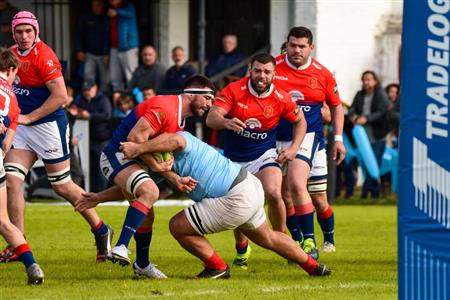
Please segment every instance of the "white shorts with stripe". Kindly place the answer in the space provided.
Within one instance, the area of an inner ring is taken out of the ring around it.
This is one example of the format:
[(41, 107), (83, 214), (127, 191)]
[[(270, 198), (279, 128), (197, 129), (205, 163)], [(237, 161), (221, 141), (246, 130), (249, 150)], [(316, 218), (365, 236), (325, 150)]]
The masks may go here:
[[(319, 150), (319, 143), (316, 137), (314, 131), (306, 134), (304, 139), (297, 153), (296, 158), (303, 160), (309, 164), (310, 168), (309, 179), (314, 180), (327, 179), (327, 156), (325, 148)], [(277, 148), (286, 148), (291, 145), (291, 141), (277, 141)], [(286, 175), (287, 168), (283, 165), (283, 175)]]
[(271, 148), (258, 158), (252, 161), (246, 162), (235, 162), (239, 164), (252, 174), (256, 174), (257, 173), (266, 167), (270, 167), (272, 166), (276, 167), (281, 168), (281, 166), (276, 160), (278, 156), (277, 150), (275, 148)]
[(34, 152), (37, 156), (40, 159), (45, 163), (52, 164), (67, 160), (69, 157), (69, 129), (67, 121), (64, 117), (57, 120), (35, 125), (31, 125), (27, 126), (21, 125), (18, 126), (13, 141), (13, 145), (14, 149), (28, 150)]
[(247, 172), (247, 177), (241, 182), (234, 186), (230, 190), (225, 196), (217, 198), (206, 198), (199, 202), (184, 210), (186, 217), (194, 229), (200, 234), (205, 234), (218, 232), (237, 228), (250, 229), (255, 229), (261, 226), (266, 219), (264, 208), (264, 191), (261, 182), (253, 175)]

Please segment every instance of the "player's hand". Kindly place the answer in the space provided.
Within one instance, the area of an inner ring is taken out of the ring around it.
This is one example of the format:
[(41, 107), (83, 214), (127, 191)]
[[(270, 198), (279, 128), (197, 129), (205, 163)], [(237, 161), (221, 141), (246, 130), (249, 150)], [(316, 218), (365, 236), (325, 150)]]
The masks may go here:
[(90, 113), (86, 110), (81, 110), (79, 113), (79, 117), (83, 119), (89, 119), (90, 117)]
[(360, 117), (356, 119), (356, 124), (363, 125), (365, 125), (366, 124), (368, 120), (367, 117)]
[(132, 159), (140, 155), (141, 155), (140, 148), (139, 144), (132, 142), (121, 142), (120, 145), (120, 151), (124, 154), (124, 158), (127, 159)]
[(2, 123), (0, 123), (0, 134), (2, 134), (6, 133), (7, 129), (7, 127)]
[(29, 125), (31, 122), (31, 120), (28, 115), (19, 114), (18, 120), (19, 124), (24, 125)]
[(225, 119), (224, 125), (225, 129), (231, 130), (232, 131), (236, 133), (238, 133), (245, 129), (246, 128), (246, 124), (242, 121), (237, 118), (233, 118), (231, 119)]
[(333, 145), (332, 152), (332, 156), (333, 160), (335, 160), (337, 165), (339, 165), (344, 159), (346, 154), (346, 150), (344, 145), (343, 142), (337, 141), (335, 141)]
[(177, 189), (183, 192), (188, 193), (195, 189), (195, 188), (197, 185), (198, 181), (193, 178), (189, 176), (185, 176), (187, 177), (178, 177), (176, 181), (174, 182), (176, 186)]
[(159, 162), (154, 159), (152, 155), (149, 155), (152, 157), (151, 161), (148, 161), (150, 169), (155, 172), (161, 173), (162, 172), (166, 172), (171, 170), (174, 163), (174, 159), (173, 156), (170, 160), (162, 162)]
[(87, 193), (82, 193), (82, 198), (75, 203), (74, 206), (76, 211), (80, 212), (84, 212), (85, 210), (90, 209), (95, 207), (100, 203), (100, 199), (98, 198), (97, 193), (85, 192)]
[(295, 158), (297, 151), (298, 150), (291, 147), (288, 148), (285, 148), (277, 149), (278, 156), (276, 160), (278, 163), (283, 164), (289, 162), (287, 161), (291, 161)]
[(12, 146), (12, 139), (5, 138), (2, 144), (2, 149), (6, 155), (11, 148)]

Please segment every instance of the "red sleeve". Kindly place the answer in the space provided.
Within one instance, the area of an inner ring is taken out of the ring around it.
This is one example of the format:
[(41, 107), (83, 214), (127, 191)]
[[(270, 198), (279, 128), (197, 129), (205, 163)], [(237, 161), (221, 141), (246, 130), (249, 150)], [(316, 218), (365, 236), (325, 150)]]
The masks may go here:
[(336, 106), (340, 104), (341, 104), (341, 102), (338, 90), (337, 84), (334, 78), (330, 72), (326, 72), (326, 99), (326, 103), (330, 106)]
[(17, 96), (15, 96), (11, 98), (9, 114), (10, 122), (11, 122), (9, 128), (15, 131), (17, 131), (16, 130), (18, 123), (18, 118), (20, 111), (16, 97)]
[(296, 103), (297, 102), (293, 102), (291, 97), (290, 95), (286, 93), (285, 95), (286, 95), (288, 99), (285, 103), (284, 101), (284, 108), (282, 112), (282, 117), (288, 121), (288, 122), (293, 123), (297, 118), (300, 108)]
[(162, 109), (157, 107), (152, 107), (147, 109), (146, 109), (142, 117), (146, 119), (154, 131), (155, 135), (162, 131), (163, 128), (167, 117)]
[(222, 108), (227, 112), (229, 112), (234, 103), (234, 99), (232, 91), (230, 87), (230, 85), (229, 85), (223, 89), (216, 98), (213, 106), (217, 106)]
[(46, 82), (63, 76), (62, 73), (62, 68), (60, 63), (54, 52), (49, 48), (43, 48), (39, 54), (38, 67), (40, 77)]

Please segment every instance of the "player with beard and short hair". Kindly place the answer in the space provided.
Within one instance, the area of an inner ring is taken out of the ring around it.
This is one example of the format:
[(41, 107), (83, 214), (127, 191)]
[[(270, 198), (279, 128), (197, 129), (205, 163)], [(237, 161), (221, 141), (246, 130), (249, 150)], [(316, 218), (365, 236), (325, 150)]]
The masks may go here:
[[(302, 109), (307, 122), (307, 132), (294, 160), (289, 162), (287, 166), (287, 172), (283, 180), (283, 196), (287, 210), (287, 221), (288, 227), (294, 239), (300, 242), (303, 238), (303, 249), (317, 260), (318, 254), (314, 237), (314, 207), (317, 212), (317, 218), (324, 234), (324, 244), (322, 248), (324, 252), (334, 252), (334, 214), (327, 201), (327, 160), (321, 110), (325, 102), (329, 107), (334, 136), (333, 153), (333, 158), (338, 165), (345, 158), (345, 148), (342, 142), (342, 137), (344, 116), (336, 82), (331, 72), (310, 56), (314, 48), (312, 31), (305, 27), (294, 27), (289, 32), (286, 45), (286, 53), (277, 57), (277, 73), (274, 81), (276, 85), (288, 92)], [(292, 126), (287, 121), (282, 121), (278, 127), (277, 138), (277, 146), (282, 147), (289, 146), (294, 137), (291, 137)]]
[[(214, 97), (213, 84), (204, 76), (196, 75), (189, 78), (184, 85), (183, 93), (179, 95), (156, 96), (146, 100), (133, 109), (112, 134), (112, 139), (102, 152), (100, 159), (100, 167), (104, 175), (110, 182), (120, 187), (130, 202), (120, 236), (114, 248), (108, 254), (107, 258), (113, 262), (118, 262), (124, 266), (131, 262), (128, 256), (128, 246), (133, 234), (136, 241), (136, 261), (133, 265), (134, 273), (152, 278), (168, 278), (149, 261), (149, 250), (152, 234), (152, 226), (154, 219), (153, 204), (158, 200), (159, 192), (155, 182), (156, 178), (149, 175), (148, 168), (144, 167), (139, 161), (125, 159), (119, 148), (122, 142), (129, 141), (140, 143), (144, 142), (163, 133), (174, 133), (184, 129), (185, 118), (191, 116), (201, 117), (211, 106)], [(152, 171), (165, 171), (170, 170), (172, 161), (159, 164), (151, 154), (143, 154), (140, 158), (145, 161)]]
[[(269, 207), (269, 218), (275, 231), (285, 232), (285, 207), (281, 195), (281, 187), (282, 179), (281, 164), (293, 160), (306, 132), (306, 124), (303, 114), (289, 94), (280, 89), (272, 83), (275, 72), (275, 59), (269, 54), (263, 53), (254, 55), (251, 61), (249, 76), (233, 83), (224, 88), (217, 98), (211, 110), (208, 114), (206, 122), (209, 127), (216, 129), (225, 129), (224, 145), (224, 155), (232, 161), (240, 164), (261, 180)], [(276, 129), (282, 117), (293, 124), (292, 133), (293, 141), (290, 146), (276, 151)], [(237, 255), (233, 264), (245, 269), (251, 251), (247, 238), (238, 231), (235, 231)]]

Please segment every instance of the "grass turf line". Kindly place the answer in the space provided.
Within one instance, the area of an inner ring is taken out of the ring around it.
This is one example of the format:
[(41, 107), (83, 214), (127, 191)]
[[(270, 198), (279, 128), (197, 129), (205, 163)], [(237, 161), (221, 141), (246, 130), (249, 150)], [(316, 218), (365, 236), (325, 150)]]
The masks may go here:
[[(202, 296), (211, 299), (295, 299), (313, 297), (317, 299), (397, 299), (397, 265), (396, 206), (353, 206), (339, 205), (334, 207), (336, 218), (336, 232), (337, 252), (332, 254), (321, 253), (320, 261), (331, 266), (333, 273), (330, 278), (312, 278), (295, 266), (289, 266), (285, 260), (273, 253), (252, 244), (254, 251), (247, 271), (233, 269), (231, 280), (187, 280), (186, 277), (202, 270), (201, 262), (181, 248), (168, 231), (168, 219), (181, 209), (176, 207), (157, 207), (150, 258), (171, 279), (164, 281), (134, 278), (131, 267), (123, 268), (112, 263), (96, 264), (94, 240), (86, 223), (69, 207), (40, 206), (27, 207), (26, 218), (27, 238), (38, 262), (46, 273), (46, 280), (43, 286), (35, 287), (26, 286), (26, 275), (21, 263), (0, 264), (0, 299), (138, 299), (151, 298), (174, 299), (197, 299)], [(208, 237), (219, 254), (230, 264), (234, 256), (234, 245), (232, 232), (228, 231)], [(116, 230), (113, 242), (117, 241), (126, 211), (126, 207), (99, 207), (99, 215)], [(322, 244), (322, 235), (316, 222), (316, 238)], [(130, 244), (131, 257), (135, 259), (133, 240)], [(2, 250), (6, 243), (2, 240), (0, 244)]]

